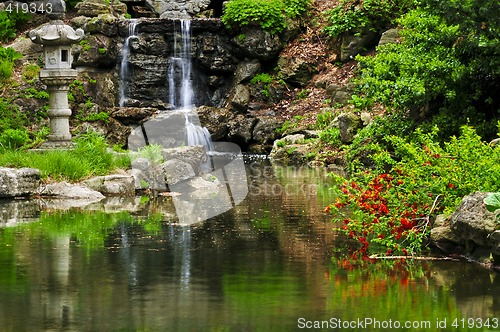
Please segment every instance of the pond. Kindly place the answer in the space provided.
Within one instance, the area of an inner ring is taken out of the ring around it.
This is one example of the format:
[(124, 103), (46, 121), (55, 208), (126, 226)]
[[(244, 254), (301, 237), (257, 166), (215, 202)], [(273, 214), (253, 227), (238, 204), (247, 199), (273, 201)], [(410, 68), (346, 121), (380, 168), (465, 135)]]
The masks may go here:
[[(249, 192), (246, 198), (233, 209), (199, 223), (179, 224), (170, 197), (137, 197), (115, 204), (128, 211), (114, 212), (108, 207), (71, 209), (60, 211), (45, 207), (36, 211), (19, 213), (21, 206), (34, 206), (41, 202), (2, 202), (0, 208), (4, 227), (0, 228), (0, 331), (272, 331), (317, 330), (375, 331), (386, 330), (417, 331), (465, 331), (469, 330), (498, 331), (500, 322), (500, 276), (470, 263), (443, 261), (385, 261), (355, 266), (341, 257), (344, 238), (333, 230), (332, 216), (322, 211), (333, 198), (329, 188), (335, 185), (320, 169), (271, 166), (266, 159), (253, 158), (246, 161), (246, 174)], [(22, 223), (8, 218), (6, 211), (15, 210)]]

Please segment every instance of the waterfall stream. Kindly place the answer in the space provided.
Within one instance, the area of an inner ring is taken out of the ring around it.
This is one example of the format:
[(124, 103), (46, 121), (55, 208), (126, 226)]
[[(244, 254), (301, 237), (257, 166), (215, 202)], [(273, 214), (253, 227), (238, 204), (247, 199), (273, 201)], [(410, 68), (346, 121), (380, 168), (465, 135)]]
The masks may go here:
[(180, 32), (177, 28), (177, 22), (174, 22), (174, 46), (173, 55), (170, 59), (170, 63), (167, 80), (169, 91), (169, 104), (176, 110), (184, 112), (186, 121), (185, 120), (187, 145), (203, 145), (207, 151), (212, 151), (212, 144), (210, 134), (205, 127), (200, 126), (198, 118), (193, 110), (194, 106), (195, 92), (193, 88), (192, 79), (191, 40), (191, 20), (179, 20)]
[(125, 104), (128, 98), (128, 83), (130, 79), (131, 74), (129, 68), (129, 64), (128, 64), (130, 52), (130, 39), (137, 37), (137, 20), (130, 20), (128, 28), (128, 33), (123, 46), (121, 53), (120, 76), (120, 95), (119, 106), (121, 107), (125, 106)]

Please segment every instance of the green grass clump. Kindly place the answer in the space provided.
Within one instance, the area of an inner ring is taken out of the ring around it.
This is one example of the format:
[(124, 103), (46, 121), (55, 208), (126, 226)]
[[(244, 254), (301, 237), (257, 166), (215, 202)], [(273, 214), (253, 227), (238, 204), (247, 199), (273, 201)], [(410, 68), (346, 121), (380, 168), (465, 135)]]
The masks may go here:
[(107, 150), (108, 146), (104, 138), (95, 133), (88, 133), (81, 136), (75, 140), (77, 146), (72, 150), (57, 150), (41, 153), (22, 150), (4, 149), (0, 154), (0, 165), (7, 167), (30, 167), (39, 169), (43, 179), (68, 180), (66, 181), (75, 182), (93, 176), (104, 175), (108, 174), (115, 169), (130, 167), (130, 161), (127, 155), (117, 156)]

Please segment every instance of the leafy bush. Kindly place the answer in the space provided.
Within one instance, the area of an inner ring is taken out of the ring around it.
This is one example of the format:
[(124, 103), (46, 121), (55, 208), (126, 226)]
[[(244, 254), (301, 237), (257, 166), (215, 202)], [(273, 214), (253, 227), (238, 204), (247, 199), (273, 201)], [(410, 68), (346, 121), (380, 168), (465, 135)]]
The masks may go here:
[(28, 122), (26, 115), (20, 112), (17, 105), (10, 103), (4, 99), (0, 98), (0, 115), (1, 113), (0, 122), (0, 133), (4, 132), (7, 129), (22, 129)]
[[(411, 140), (397, 136), (388, 136), (384, 139), (390, 147), (390, 151), (383, 149), (373, 152), (372, 156), (376, 167), (372, 170), (360, 170), (355, 173), (352, 181), (345, 181), (339, 190), (340, 197), (331, 207), (345, 216), (343, 229), (346, 234), (360, 244), (359, 254), (368, 255), (381, 246), (390, 253), (409, 254), (419, 253), (428, 236), (433, 217), (440, 213), (450, 213), (458, 204), (464, 195), (477, 191), (498, 191), (500, 187), (500, 147), (493, 148), (481, 141), (475, 130), (468, 126), (463, 126), (461, 137), (454, 137), (442, 147), (437, 141), (437, 128), (432, 133), (424, 134), (418, 129)], [(343, 207), (349, 207), (350, 215), (343, 214)]]
[(250, 25), (258, 25), (264, 30), (274, 34), (282, 32), (286, 27), (286, 17), (293, 18), (299, 16), (307, 10), (311, 0), (231, 0), (226, 5), (223, 14), (221, 18), (223, 23), (230, 28), (236, 26), (240, 27)]
[(3, 10), (0, 13), (0, 42), (5, 41), (9, 39), (14, 37), (18, 27), (29, 20), (31, 16), (30, 14), (26, 14), (21, 11), (17, 12), (14, 9), (11, 13)]
[(30, 140), (28, 132), (24, 129), (7, 129), (0, 134), (0, 149), (17, 149), (27, 144)]
[(329, 20), (329, 24), (324, 30), (332, 37), (336, 37), (342, 33), (369, 28), (376, 31), (389, 25), (395, 23), (395, 19), (399, 17), (404, 13), (416, 6), (417, 0), (396, 0), (392, 1), (364, 0), (360, 1), (356, 0), (343, 0), (335, 8), (327, 12), (327, 16)]
[(22, 55), (11, 48), (10, 47), (6, 48), (0, 46), (0, 80), (7, 78), (9, 78), (12, 74), (13, 67), (14, 65), (14, 61), (22, 57)]
[(500, 26), (498, 15), (493, 14), (498, 7), (498, 2), (491, 0), (473, 0), (458, 4), (456, 1), (439, 2), (431, 0), (424, 0), (421, 8), (411, 11), (398, 21), (403, 26), (401, 44), (388, 44), (378, 48), (376, 57), (358, 57), (362, 69), (359, 85), (366, 96), (389, 107), (398, 111), (411, 111), (427, 121), (424, 125), (429, 132), (436, 123), (441, 129), (440, 135), (442, 139), (458, 134), (460, 126), (470, 121), (482, 136), (488, 139), (494, 137), (496, 120), (500, 117), (498, 86), (500, 79), (500, 59), (498, 55)]

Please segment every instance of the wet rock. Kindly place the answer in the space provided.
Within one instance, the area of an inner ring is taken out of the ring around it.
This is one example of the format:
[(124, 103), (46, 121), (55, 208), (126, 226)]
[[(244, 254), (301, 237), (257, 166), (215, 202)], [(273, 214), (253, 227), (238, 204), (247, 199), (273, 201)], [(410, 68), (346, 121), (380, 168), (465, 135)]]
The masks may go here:
[(279, 36), (271, 34), (259, 28), (247, 28), (240, 35), (233, 38), (233, 42), (238, 46), (243, 55), (250, 58), (254, 58), (265, 61), (271, 60), (276, 57), (283, 47), (282, 43), (280, 40)]
[(257, 118), (257, 122), (253, 130), (252, 136), (254, 141), (260, 143), (265, 143), (265, 144), (273, 142), (277, 138), (278, 134), (275, 129), (282, 127), (282, 121), (277, 119), (273, 116), (262, 116)]
[(102, 34), (111, 37), (118, 35), (118, 18), (110, 14), (101, 14), (96, 17), (91, 17), (81, 16), (73, 18), (72, 21), (73, 25), (78, 28), (82, 28), (87, 34)]
[(189, 19), (204, 10), (210, 5), (211, 1), (209, 0), (146, 0), (148, 7), (152, 8), (156, 14), (157, 14), (162, 18), (185, 19)]
[(229, 121), (234, 118), (236, 114), (227, 108), (223, 108), (206, 106), (200, 106), (194, 111), (198, 114), (200, 121), (201, 125), (207, 128), (211, 135), (213, 141), (219, 141), (225, 139), (229, 131)]
[(247, 110), (248, 109), (248, 105), (250, 101), (250, 92), (246, 86), (242, 84), (238, 84), (235, 88), (231, 98), (229, 100), (229, 104), (235, 109), (243, 112)]
[(434, 226), (431, 230), (430, 237), (431, 240), (434, 245), (445, 252), (452, 252), (456, 251), (461, 241), (460, 237), (452, 231), (450, 225), (448, 221), (444, 215), (438, 215), (435, 220)]
[(317, 63), (316, 61), (312, 61), (307, 58), (296, 56), (298, 57), (282, 57), (278, 60), (278, 64), (280, 75), (285, 81), (291, 84), (296, 86), (303, 87), (307, 85), (311, 79), (315, 71), (314, 68)]
[(85, 37), (84, 41), (77, 45), (73, 49), (74, 61), (74, 65), (79, 66), (83, 66), (96, 68), (108, 68), (113, 67), (116, 65), (118, 57), (117, 43), (110, 37), (100, 34), (93, 35), (90, 35)]
[(352, 113), (343, 113), (338, 116), (338, 123), (340, 131), (340, 138), (343, 143), (347, 144), (352, 143), (357, 132), (362, 126), (362, 122), (360, 116), (356, 114)]
[(52, 196), (58, 198), (82, 199), (93, 200), (99, 200), (104, 198), (105, 196), (98, 191), (94, 190), (83, 184), (72, 184), (65, 182), (57, 182), (59, 183), (42, 184), (38, 190), (41, 196)]
[(151, 117), (158, 110), (154, 108), (128, 107), (116, 107), (111, 110), (110, 116), (118, 120), (125, 125), (129, 125), (138, 124), (145, 119)]
[(196, 175), (192, 167), (189, 163), (176, 159), (168, 159), (163, 165), (166, 183), (170, 185), (174, 185), (178, 183), (192, 178)]
[(239, 63), (237, 68), (234, 74), (234, 79), (236, 83), (244, 83), (249, 81), (259, 72), (261, 68), (261, 64), (258, 60), (254, 59), (255, 60), (246, 61)]
[[(204, 147), (200, 145), (195, 146), (185, 146), (176, 148), (164, 149), (162, 151), (162, 155), (165, 161), (173, 160), (177, 160), (190, 165), (192, 170), (196, 174), (200, 174), (202, 166), (207, 160), (207, 155)], [(172, 182), (168, 182), (169, 184)]]
[(21, 196), (29, 196), (35, 194), (40, 184), (40, 174), (39, 170), (31, 168), (22, 168), (18, 169), (12, 168), (0, 167), (0, 198), (9, 198)]
[(227, 137), (229, 141), (234, 142), (238, 144), (246, 145), (251, 142), (252, 138), (253, 129), (257, 120), (255, 118), (245, 117), (244, 115), (238, 114), (234, 119), (229, 122), (229, 132)]
[(113, 0), (107, 2), (104, 0), (85, 0), (76, 4), (75, 8), (77, 11), (78, 15), (90, 17), (97, 17), (100, 15), (117, 13), (115, 14), (125, 14), (127, 11), (126, 5), (118, 1)]
[(120, 174), (113, 174), (111, 175), (94, 177), (83, 182), (88, 186), (88, 187), (101, 193), (106, 196), (131, 196), (135, 194), (135, 182), (133, 176)]
[(498, 224), (495, 213), (489, 212), (485, 207), (483, 201), (486, 196), (487, 198), (488, 193), (476, 192), (463, 198), (461, 202), (449, 219), (451, 230), (460, 237), (462, 243), (465, 247), (468, 254), (477, 259), (481, 260), (489, 257), (489, 252), (493, 250), (500, 243), (492, 243), (491, 236), (496, 230)]
[(140, 190), (149, 189), (159, 191), (165, 191), (167, 188), (165, 181), (165, 177), (163, 168), (160, 163), (153, 163), (149, 160), (145, 158), (138, 158), (132, 161), (132, 169), (127, 172), (134, 178), (134, 185), (136, 190)]

